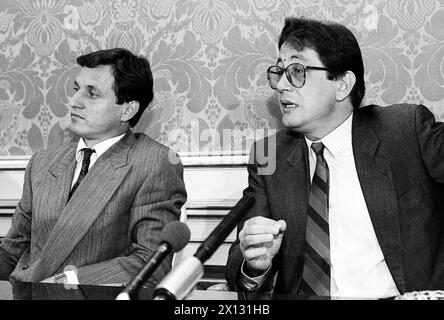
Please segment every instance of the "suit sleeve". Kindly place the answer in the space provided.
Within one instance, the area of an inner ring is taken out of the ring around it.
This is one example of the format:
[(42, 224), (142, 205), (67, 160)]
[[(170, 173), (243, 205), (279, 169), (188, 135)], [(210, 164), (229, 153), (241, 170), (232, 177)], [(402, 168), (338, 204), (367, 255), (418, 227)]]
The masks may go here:
[[(164, 149), (156, 151), (156, 167), (149, 175), (145, 177), (140, 188), (134, 197), (130, 211), (129, 231), (131, 239), (131, 244), (126, 252), (126, 255), (91, 265), (81, 267), (77, 270), (80, 284), (128, 283), (145, 264), (149, 259), (159, 244), (160, 233), (166, 224), (179, 218), (181, 208), (186, 201), (186, 193), (183, 178), (183, 167), (181, 163), (171, 164), (168, 158), (168, 153)], [(154, 287), (171, 269), (172, 254), (170, 254), (161, 264), (147, 282), (147, 286)]]
[[(415, 126), (418, 140), (423, 160), (428, 171), (431, 177), (437, 182), (439, 186), (437, 190), (438, 193), (437, 198), (444, 199), (444, 123), (435, 121), (433, 114), (424, 106), (421, 105), (416, 111), (415, 120)], [(444, 286), (444, 206), (438, 209), (438, 219), (439, 219), (441, 239), (439, 241), (437, 251), (437, 255), (432, 275), (426, 288), (432, 290), (441, 290)]]
[(0, 244), (0, 280), (8, 280), (10, 275), (16, 266), (20, 258), (25, 251), (29, 249), (31, 237), (32, 204), (31, 173), (33, 161), (36, 156), (36, 154), (31, 157), (31, 158), (25, 171), (24, 182), (23, 186), (22, 197), (17, 206), (14, 214), (12, 218), (11, 226), (7, 234)]
[[(244, 196), (254, 197), (255, 201), (254, 205), (241, 221), (237, 228), (237, 238), (230, 248), (226, 268), (226, 279), (230, 288), (235, 291), (246, 291), (246, 290), (239, 281), (241, 273), (241, 267), (244, 259), (240, 249), (238, 234), (242, 229), (245, 221), (255, 216), (261, 216), (271, 218), (267, 195), (266, 186), (264, 179), (264, 175), (262, 175), (260, 170), (261, 166), (258, 162), (256, 157), (257, 143), (255, 143), (252, 148), (248, 165), (247, 164), (248, 174), (248, 186), (244, 191)], [(255, 289), (255, 292), (259, 292), (270, 291), (273, 277), (276, 271), (274, 267), (276, 264), (273, 262), (271, 271), (267, 275), (263, 282), (259, 287)], [(258, 143), (264, 143), (263, 139)]]
[(431, 177), (437, 182), (444, 185), (444, 123), (435, 121), (434, 115), (424, 106), (422, 105), (417, 108), (416, 107), (415, 122), (416, 133), (424, 163)]

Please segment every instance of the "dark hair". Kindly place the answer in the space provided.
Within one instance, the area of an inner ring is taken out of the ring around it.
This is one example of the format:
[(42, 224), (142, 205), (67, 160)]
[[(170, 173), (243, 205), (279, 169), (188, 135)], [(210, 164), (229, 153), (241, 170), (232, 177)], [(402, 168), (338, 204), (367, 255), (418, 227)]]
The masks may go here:
[(134, 127), (137, 123), (145, 110), (154, 97), (153, 90), (153, 79), (149, 61), (144, 57), (135, 55), (126, 49), (118, 48), (102, 50), (83, 55), (77, 58), (77, 63), (83, 67), (94, 68), (101, 65), (109, 65), (113, 68), (114, 82), (114, 89), (117, 99), (117, 104), (122, 104), (126, 102), (139, 101), (139, 111), (129, 121), (130, 126)]
[(285, 24), (280, 35), (278, 45), (279, 51), (285, 41), (295, 49), (299, 51), (309, 48), (317, 52), (321, 61), (328, 70), (328, 80), (337, 79), (342, 76), (348, 71), (352, 71), (356, 78), (356, 82), (350, 94), (352, 104), (354, 109), (359, 108), (365, 94), (364, 67), (360, 47), (355, 37), (351, 31), (341, 24), (330, 22), (324, 22), (303, 18), (289, 17), (285, 19)]

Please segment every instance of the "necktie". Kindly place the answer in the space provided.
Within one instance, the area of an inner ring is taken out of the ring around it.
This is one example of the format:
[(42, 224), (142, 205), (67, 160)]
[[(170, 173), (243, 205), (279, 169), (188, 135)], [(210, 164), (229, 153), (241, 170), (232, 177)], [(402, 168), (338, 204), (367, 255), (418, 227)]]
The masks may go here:
[(84, 148), (82, 149), (83, 153), (83, 157), (81, 169), (78, 178), (76, 182), (72, 188), (69, 195), (69, 200), (80, 184), (83, 179), (86, 175), (88, 171), (90, 163), (90, 159), (91, 155), (96, 151), (93, 149), (88, 148)]
[(327, 164), (323, 154), (324, 146), (321, 142), (310, 145), (316, 155), (316, 166), (314, 175), (312, 181), (307, 216), (304, 263), (303, 274), (301, 288), (302, 292), (306, 295), (315, 295), (330, 296), (330, 247), (328, 218), (329, 172)]

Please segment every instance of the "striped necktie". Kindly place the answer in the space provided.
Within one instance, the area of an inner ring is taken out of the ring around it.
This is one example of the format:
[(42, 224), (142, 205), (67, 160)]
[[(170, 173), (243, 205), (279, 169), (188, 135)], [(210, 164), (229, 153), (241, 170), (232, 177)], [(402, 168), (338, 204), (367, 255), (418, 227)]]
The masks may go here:
[(83, 153), (83, 156), (81, 169), (80, 173), (76, 182), (73, 186), (69, 194), (69, 199), (70, 199), (80, 184), (87, 173), (89, 168), (91, 155), (96, 151), (93, 149), (88, 148), (84, 148), (82, 149)]
[(316, 166), (311, 186), (307, 216), (304, 263), (301, 291), (308, 296), (313, 295), (330, 296), (330, 247), (329, 234), (328, 213), (329, 199), (328, 201), (329, 191), (329, 169), (323, 154), (324, 146), (321, 142), (317, 143), (312, 143), (311, 147), (314, 151), (316, 155)]

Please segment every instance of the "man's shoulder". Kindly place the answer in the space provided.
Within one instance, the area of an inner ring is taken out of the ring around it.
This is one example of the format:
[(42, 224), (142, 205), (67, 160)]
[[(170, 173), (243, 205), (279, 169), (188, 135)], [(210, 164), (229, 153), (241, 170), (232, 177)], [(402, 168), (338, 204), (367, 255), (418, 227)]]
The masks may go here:
[[(177, 165), (182, 164), (180, 158), (176, 152), (168, 146), (146, 135), (147, 134), (136, 132), (134, 135), (135, 140), (132, 144), (130, 155), (130, 161), (133, 166), (144, 168), (160, 168), (164, 170), (168, 167), (174, 167)], [(150, 166), (146, 166), (149, 162)]]
[(37, 151), (33, 156), (34, 160), (34, 162), (43, 162), (48, 163), (52, 162), (60, 156), (65, 155), (69, 152), (76, 149), (77, 143), (78, 142), (66, 142), (55, 148), (51, 149), (46, 149)]
[(368, 135), (374, 133), (383, 142), (407, 145), (415, 145), (417, 141), (417, 130), (418, 120), (423, 119), (431, 119), (434, 117), (432, 112), (426, 106), (418, 104), (393, 104), (395, 105), (384, 106), (370, 105), (359, 109), (354, 113), (353, 122), (353, 133), (359, 139), (367, 139)]
[(360, 108), (354, 112), (354, 119), (353, 121), (355, 126), (361, 126), (365, 123), (370, 123), (373, 128), (378, 131), (392, 133), (401, 131), (405, 133), (410, 132), (409, 134), (415, 130), (416, 121), (420, 118), (436, 118), (430, 110), (426, 106), (419, 104), (410, 104), (404, 103), (402, 104), (396, 104), (385, 106), (371, 105)]
[(276, 141), (277, 144), (282, 145), (286, 145), (294, 143), (295, 139), (299, 139), (303, 138), (303, 135), (286, 128), (279, 131), (271, 135), (269, 135), (257, 140), (256, 143), (265, 142), (267, 142), (271, 140)]
[(72, 153), (74, 158), (77, 142), (67, 142), (53, 149), (48, 149), (40, 150), (34, 153), (31, 157), (27, 165), (27, 170), (32, 170), (32, 172), (38, 176), (43, 174), (49, 170), (52, 166), (66, 156), (67, 154)]
[(386, 119), (392, 117), (397, 117), (395, 118), (404, 117), (408, 117), (416, 113), (419, 108), (419, 110), (423, 109), (423, 110), (427, 109), (425, 106), (417, 104), (402, 103), (398, 104), (394, 104), (385, 106), (374, 105), (374, 104), (362, 107), (355, 111), (355, 114), (362, 115), (375, 118), (382, 117), (382, 119)]
[(274, 134), (267, 136), (254, 142), (251, 148), (249, 156), (249, 163), (254, 163), (258, 164), (261, 162), (266, 161), (268, 167), (275, 167), (282, 161), (289, 158), (294, 152), (297, 154), (303, 152), (304, 136), (289, 129), (284, 129)]
[(136, 142), (134, 143), (134, 147), (137, 153), (138, 152), (145, 152), (149, 150), (153, 152), (158, 152), (163, 153), (167, 152), (172, 149), (167, 146), (156, 140), (141, 132), (135, 132), (134, 135)]

